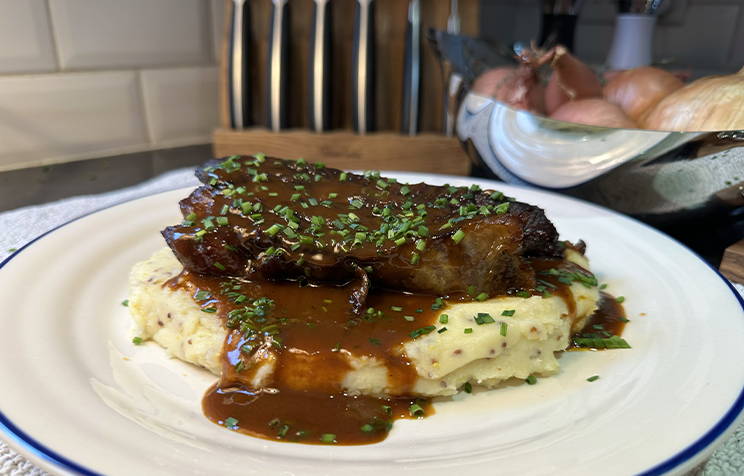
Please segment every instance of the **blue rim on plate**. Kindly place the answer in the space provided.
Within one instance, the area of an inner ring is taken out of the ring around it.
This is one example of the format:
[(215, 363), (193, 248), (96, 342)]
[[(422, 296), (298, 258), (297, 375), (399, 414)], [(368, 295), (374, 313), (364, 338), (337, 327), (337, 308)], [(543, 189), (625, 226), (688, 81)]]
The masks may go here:
[[(639, 474), (639, 476), (653, 476), (662, 475), (690, 460), (707, 449), (735, 423), (744, 410), (744, 384), (742, 389), (732, 406), (712, 428), (697, 440), (677, 454), (649, 469)], [(63, 469), (87, 476), (100, 476), (100, 474), (84, 467), (48, 448), (16, 426), (0, 409), (0, 430), (32, 455), (57, 465)], [(686, 245), (650, 226), (636, 219), (593, 203), (571, 197), (567, 197), (633, 221), (652, 232), (671, 240), (684, 248), (708, 267), (720, 278), (730, 290), (744, 311), (744, 299), (728, 279), (723, 276), (720, 272)], [(92, 211), (61, 224), (36, 237), (14, 252), (0, 263), (0, 269), (25, 249), (40, 239), (62, 227), (93, 214), (128, 202), (152, 196), (151, 195), (123, 201)], [(512, 184), (508, 185), (518, 188), (523, 188), (534, 191), (534, 187), (528, 187)], [(479, 180), (492, 181), (489, 178)], [(550, 194), (557, 192), (546, 191)]]

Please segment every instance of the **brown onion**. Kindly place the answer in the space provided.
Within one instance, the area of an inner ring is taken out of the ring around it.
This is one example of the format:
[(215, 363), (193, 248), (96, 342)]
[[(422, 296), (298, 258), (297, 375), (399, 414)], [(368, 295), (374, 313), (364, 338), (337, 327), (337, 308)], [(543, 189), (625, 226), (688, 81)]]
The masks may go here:
[(639, 121), (656, 104), (674, 91), (683, 87), (683, 83), (676, 75), (658, 68), (644, 66), (620, 72), (612, 76), (603, 89), (603, 96), (609, 101), (619, 106), (632, 120)]
[(568, 101), (594, 97), (601, 97), (602, 89), (599, 79), (592, 69), (569, 53), (565, 47), (559, 45), (544, 54), (549, 58), (553, 71), (545, 91), (545, 105), (547, 113), (551, 114)]
[(644, 128), (649, 129), (675, 131), (714, 131), (740, 129), (744, 129), (744, 68), (737, 73), (731, 75), (706, 77), (697, 80), (690, 84), (672, 93), (660, 101), (648, 114), (642, 122)]
[(567, 102), (557, 109), (550, 117), (553, 119), (583, 124), (616, 128), (637, 128), (637, 125), (624, 113), (620, 107), (603, 99), (595, 98), (590, 98)]
[(480, 75), (474, 82), (471, 89), (475, 93), (491, 97), (516, 109), (522, 109), (541, 114), (544, 110), (543, 100), (544, 88), (540, 83), (536, 72), (530, 65), (520, 65), (516, 67), (500, 67), (489, 70)]

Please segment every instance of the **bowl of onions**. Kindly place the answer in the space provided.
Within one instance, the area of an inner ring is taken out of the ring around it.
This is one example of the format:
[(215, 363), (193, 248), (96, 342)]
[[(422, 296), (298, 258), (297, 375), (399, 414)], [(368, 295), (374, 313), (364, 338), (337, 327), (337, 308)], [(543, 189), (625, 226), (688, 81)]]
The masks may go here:
[(489, 69), (474, 80), (458, 111), (457, 133), (470, 155), (478, 172), (510, 182), (556, 190), (593, 201), (651, 222), (664, 223), (744, 206), (744, 69), (734, 74), (701, 78), (686, 84), (675, 74), (656, 67), (642, 67), (600, 76), (559, 45), (547, 51), (530, 49), (520, 53), (518, 65)]

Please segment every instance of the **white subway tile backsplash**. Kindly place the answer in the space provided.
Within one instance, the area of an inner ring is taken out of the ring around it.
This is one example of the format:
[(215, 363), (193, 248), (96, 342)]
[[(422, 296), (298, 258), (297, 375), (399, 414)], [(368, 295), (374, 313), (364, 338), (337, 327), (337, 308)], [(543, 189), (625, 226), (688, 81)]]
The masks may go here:
[(135, 72), (116, 72), (94, 72), (0, 77), (0, 168), (35, 165), (66, 159), (76, 159), (92, 152), (114, 152), (142, 146), (148, 142)]
[(195, 67), (193, 68), (184, 68), (145, 70), (141, 72), (142, 89), (151, 138), (155, 144), (194, 142), (208, 142), (212, 131), (218, 125), (218, 72), (216, 67)]
[(208, 2), (200, 0), (49, 0), (54, 30), (62, 68), (67, 69), (190, 64), (208, 64), (212, 57), (212, 40), (209, 33), (211, 29), (208, 23)]
[(56, 68), (56, 63), (45, 0), (0, 0), (0, 73), (9, 73), (51, 71)]

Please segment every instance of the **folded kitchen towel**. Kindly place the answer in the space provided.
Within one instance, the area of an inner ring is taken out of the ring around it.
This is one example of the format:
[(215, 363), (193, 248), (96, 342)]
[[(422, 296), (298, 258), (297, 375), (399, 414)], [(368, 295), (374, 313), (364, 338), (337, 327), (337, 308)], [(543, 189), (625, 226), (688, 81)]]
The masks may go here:
[[(74, 219), (100, 209), (133, 199), (182, 187), (195, 186), (197, 182), (193, 175), (193, 168), (171, 171), (138, 185), (102, 194), (70, 198), (42, 205), (25, 207), (0, 214), (0, 262), (36, 237)], [(740, 424), (735, 431), (722, 445), (705, 464), (688, 474), (696, 476), (744, 475), (744, 424)], [(0, 476), (43, 475), (48, 474), (8, 447), (2, 440), (8, 437), (0, 431)], [(738, 291), (744, 296), (744, 286), (736, 285)]]

